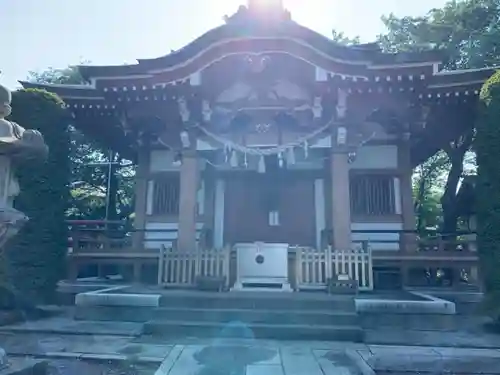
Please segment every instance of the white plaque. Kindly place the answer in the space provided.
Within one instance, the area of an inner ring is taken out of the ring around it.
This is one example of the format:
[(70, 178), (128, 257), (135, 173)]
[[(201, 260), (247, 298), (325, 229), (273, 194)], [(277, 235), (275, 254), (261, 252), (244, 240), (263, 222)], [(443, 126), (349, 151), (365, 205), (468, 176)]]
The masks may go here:
[(288, 279), (288, 244), (280, 243), (267, 243), (258, 242), (254, 243), (243, 243), (235, 245), (237, 257), (237, 279), (233, 290), (240, 290), (252, 288), (264, 289), (269, 288), (269, 290), (291, 290)]

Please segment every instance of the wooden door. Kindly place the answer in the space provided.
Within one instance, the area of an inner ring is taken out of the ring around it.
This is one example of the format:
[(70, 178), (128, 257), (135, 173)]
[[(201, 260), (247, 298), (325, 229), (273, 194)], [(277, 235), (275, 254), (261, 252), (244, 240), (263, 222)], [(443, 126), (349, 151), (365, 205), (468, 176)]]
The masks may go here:
[[(290, 173), (281, 175), (278, 180), (267, 174), (250, 173), (229, 176), (226, 180), (225, 194), (224, 231), (224, 243), (253, 242), (257, 241), (288, 243), (292, 245), (304, 245), (313, 246), (315, 242), (314, 187), (313, 180), (309, 177)], [(271, 225), (269, 219), (269, 211), (278, 211), (279, 225)]]

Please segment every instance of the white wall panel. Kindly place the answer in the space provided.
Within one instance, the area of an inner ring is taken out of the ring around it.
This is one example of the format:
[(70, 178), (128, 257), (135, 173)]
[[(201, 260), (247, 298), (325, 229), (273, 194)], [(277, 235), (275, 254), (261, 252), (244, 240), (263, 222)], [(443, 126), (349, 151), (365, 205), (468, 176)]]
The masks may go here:
[[(159, 172), (180, 171), (180, 165), (173, 164), (175, 155), (175, 153), (169, 150), (152, 150), (150, 156), (150, 172)], [(205, 161), (199, 157), (199, 167), (201, 171), (205, 168)]]
[[(145, 237), (144, 235), (145, 241), (144, 245), (146, 249), (159, 249), (162, 244), (168, 247), (172, 245), (173, 241), (178, 238), (178, 223), (147, 222), (145, 226), (146, 228)], [(199, 239), (201, 231), (203, 227), (203, 223), (197, 223), (196, 226), (197, 229), (196, 234), (196, 238)], [(155, 230), (154, 232), (150, 232), (147, 230)]]
[(354, 161), (349, 167), (353, 169), (394, 169), (398, 167), (398, 163), (397, 146), (393, 145), (376, 145), (372, 146), (361, 146), (356, 152), (356, 157)]
[[(400, 237), (399, 233), (383, 233), (357, 232), (352, 234), (352, 242), (367, 241), (388, 241), (386, 242), (378, 242), (370, 244), (372, 250), (399, 250), (399, 242), (393, 242), (398, 241)], [(403, 229), (402, 223), (351, 223), (351, 231), (364, 231), (362, 230), (371, 231), (377, 230), (384, 231), (399, 231)]]

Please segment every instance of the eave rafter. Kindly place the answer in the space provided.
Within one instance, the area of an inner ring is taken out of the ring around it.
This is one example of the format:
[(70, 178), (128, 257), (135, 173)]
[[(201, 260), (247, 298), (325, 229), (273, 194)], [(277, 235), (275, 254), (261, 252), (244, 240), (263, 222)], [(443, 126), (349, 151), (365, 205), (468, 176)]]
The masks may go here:
[[(367, 87), (376, 87), (381, 85), (398, 86), (404, 85), (405, 86), (414, 85), (432, 78), (432, 67), (420, 67), (408, 69), (402, 71), (398, 69), (378, 71), (373, 69), (363, 68), (356, 72), (342, 72), (334, 68), (325, 69), (311, 63), (316, 69), (318, 77), (318, 82), (335, 82), (339, 84), (354, 86), (362, 88)], [(140, 78), (132, 76), (126, 77), (103, 79), (98, 79), (95, 86), (105, 92), (136, 91), (143, 91), (160, 87), (189, 85), (193, 86), (202, 85), (202, 69), (191, 72), (177, 76), (172, 74), (167, 76), (161, 73), (156, 73)]]

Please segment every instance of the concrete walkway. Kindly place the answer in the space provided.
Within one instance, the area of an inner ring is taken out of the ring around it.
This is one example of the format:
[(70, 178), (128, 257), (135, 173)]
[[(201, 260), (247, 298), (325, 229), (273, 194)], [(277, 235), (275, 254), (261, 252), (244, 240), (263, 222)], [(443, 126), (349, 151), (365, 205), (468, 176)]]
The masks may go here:
[(320, 375), (427, 374), (500, 374), (500, 336), (475, 332), (401, 331), (393, 329), (383, 329), (367, 332), (367, 344), (312, 341), (284, 341), (251, 339), (247, 340), (221, 339), (178, 338), (160, 339), (142, 335), (142, 324), (136, 323), (76, 321), (68, 317), (57, 317), (34, 322), (28, 322), (15, 325), (0, 327), (0, 344), (12, 358), (34, 357), (46, 359), (55, 363), (62, 361), (73, 364), (78, 368), (71, 375), (94, 375), (84, 368), (90, 361), (108, 363), (115, 361), (142, 364), (148, 369), (145, 375), (190, 375)]
[(164, 343), (160, 341), (135, 336), (21, 333), (17, 332), (2, 332), (0, 336), (0, 343), (12, 357), (28, 356), (38, 358), (76, 360), (125, 361), (140, 363), (150, 363), (155, 369), (155, 375), (294, 375), (368, 375), (385, 373), (402, 374), (420, 373), (439, 374), (500, 374), (500, 349), (483, 349), (407, 346), (389, 346), (326, 342), (281, 342), (270, 340), (188, 340), (183, 343)]

